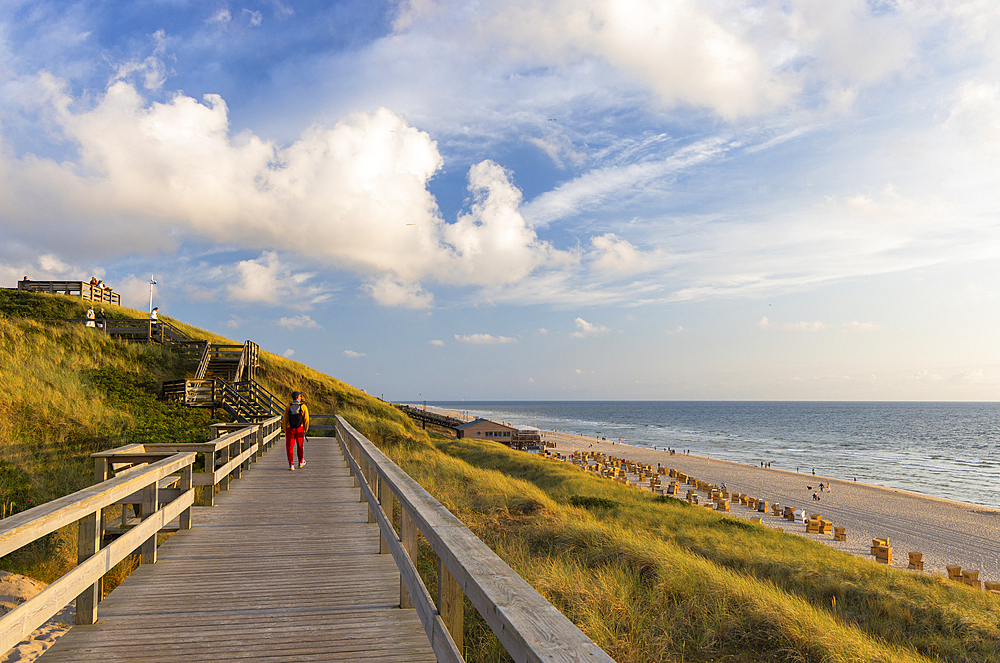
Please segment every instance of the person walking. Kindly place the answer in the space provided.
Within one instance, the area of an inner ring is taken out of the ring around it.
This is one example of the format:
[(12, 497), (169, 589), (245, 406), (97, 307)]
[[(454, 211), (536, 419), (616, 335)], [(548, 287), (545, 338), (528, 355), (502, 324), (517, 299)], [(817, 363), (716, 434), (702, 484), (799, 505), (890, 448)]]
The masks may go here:
[(302, 401), (302, 396), (301, 392), (296, 391), (291, 394), (292, 399), (283, 415), (283, 426), (286, 438), (286, 449), (290, 472), (295, 470), (293, 450), (297, 447), (299, 466), (300, 470), (306, 463), (304, 456), (304, 439), (309, 426), (309, 420), (308, 409)]

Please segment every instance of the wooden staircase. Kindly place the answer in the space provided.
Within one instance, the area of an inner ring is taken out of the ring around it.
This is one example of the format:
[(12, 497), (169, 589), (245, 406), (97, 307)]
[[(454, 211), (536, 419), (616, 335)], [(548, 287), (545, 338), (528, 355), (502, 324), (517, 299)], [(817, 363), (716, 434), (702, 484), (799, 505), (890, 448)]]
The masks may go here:
[(256, 380), (256, 373), (259, 366), (259, 346), (248, 339), (243, 345), (202, 343), (199, 356), (199, 362), (193, 378), (163, 383), (163, 399), (181, 402), (188, 407), (207, 407), (224, 410), (237, 422), (254, 423), (283, 414), (286, 405)]

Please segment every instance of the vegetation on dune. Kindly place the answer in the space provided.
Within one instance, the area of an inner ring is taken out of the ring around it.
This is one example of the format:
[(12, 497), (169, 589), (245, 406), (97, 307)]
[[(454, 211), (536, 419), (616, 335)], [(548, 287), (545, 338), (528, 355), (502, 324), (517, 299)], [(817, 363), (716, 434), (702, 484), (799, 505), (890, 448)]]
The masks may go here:
[[(836, 551), (819, 543), (690, 506), (678, 500), (659, 498), (588, 474), (571, 465), (510, 450), (494, 442), (437, 438), (432, 444), (380, 445), (408, 472), (458, 516), (497, 553), (618, 661), (991, 661), (1000, 660), (1000, 599), (935, 576), (898, 571)], [(482, 647), (470, 660), (503, 660), (497, 643), (482, 634), (482, 623), (472, 619), (465, 636)]]
[[(933, 576), (890, 569), (813, 542), (595, 477), (571, 465), (510, 450), (496, 443), (428, 435), (399, 411), (353, 387), (288, 359), (261, 351), (262, 383), (284, 401), (293, 389), (303, 391), (312, 413), (338, 413), (386, 452), (618, 662), (675, 661), (955, 661), (1000, 661), (1000, 600), (995, 596)], [(190, 374), (191, 360), (160, 346), (116, 342), (79, 325), (40, 323), (25, 318), (82, 317), (86, 307), (79, 298), (0, 291), (0, 472), (0, 489), (8, 503), (39, 503), (78, 489), (92, 482), (91, 452), (124, 444), (206, 439), (209, 413), (161, 403), (157, 397), (159, 382)], [(75, 533), (59, 532), (2, 560), (3, 566), (49, 581), (75, 562)], [(509, 661), (482, 619), (468, 606), (465, 639), (468, 661)], [(423, 541), (417, 565), (433, 596), (436, 583), (435, 558)], [(168, 319), (193, 337), (224, 344), (232, 341)], [(141, 312), (106, 306), (110, 317), (144, 317)]]

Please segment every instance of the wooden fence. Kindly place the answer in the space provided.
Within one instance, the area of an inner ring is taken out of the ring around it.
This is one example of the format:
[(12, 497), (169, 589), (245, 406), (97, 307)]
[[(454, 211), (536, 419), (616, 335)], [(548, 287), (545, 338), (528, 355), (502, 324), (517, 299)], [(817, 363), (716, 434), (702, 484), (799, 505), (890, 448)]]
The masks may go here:
[(272, 446), (281, 434), (281, 417), (273, 417), (258, 424), (217, 424), (212, 426), (212, 440), (205, 443), (131, 445), (93, 454), (95, 461), (95, 481), (105, 481), (112, 471), (118, 472), (148, 462), (150, 458), (170, 453), (195, 453), (205, 471), (194, 473), (193, 486), (203, 486), (201, 506), (214, 506), (215, 489), (228, 490), (231, 476), (238, 479), (244, 470), (266, 450)]
[[(195, 454), (181, 452), (163, 455), (146, 466), (7, 518), (0, 521), (0, 555), (5, 555), (62, 527), (79, 522), (78, 566), (0, 619), (0, 652), (8, 651), (76, 597), (76, 624), (94, 624), (101, 590), (101, 577), (139, 547), (141, 564), (156, 562), (156, 533), (177, 517), (182, 528), (191, 528), (190, 508), (193, 504), (192, 471)], [(124, 534), (102, 548), (102, 511), (106, 506), (136, 503), (142, 504), (142, 520)], [(178, 487), (169, 492), (159, 487), (165, 481)]]
[[(462, 663), (464, 595), (488, 624), (515, 662), (614, 662), (611, 658), (495, 554), (448, 510), (341, 417), (336, 416), (336, 429), (355, 482), (369, 506), (369, 522), (378, 522), (381, 534), (381, 553), (393, 555), (401, 576), (400, 607), (415, 608), (439, 662)], [(418, 530), (423, 535), (438, 558), (438, 595), (435, 603), (415, 568)], [(393, 500), (399, 501), (402, 516), (399, 533), (392, 524)]]
[[(94, 455), (96, 485), (0, 520), (0, 556), (6, 555), (60, 528), (79, 522), (78, 566), (0, 619), (0, 652), (8, 651), (75, 598), (77, 624), (95, 624), (102, 591), (102, 576), (138, 548), (142, 565), (156, 562), (156, 533), (171, 529), (170, 523), (176, 519), (178, 524), (172, 529), (189, 529), (196, 485), (204, 486), (202, 505), (214, 505), (215, 489), (228, 490), (230, 477), (239, 478), (243, 470), (277, 439), (281, 431), (281, 417), (275, 417), (260, 424), (242, 425), (234, 431), (230, 425), (213, 427), (213, 441), (201, 444), (168, 444), (132, 445)], [(123, 517), (118, 527), (105, 521), (104, 508), (121, 504)], [(202, 456), (205, 472), (194, 472), (197, 456)], [(135, 517), (126, 520), (126, 505), (132, 504)]]
[(22, 281), (18, 282), (17, 289), (22, 291), (41, 292), (51, 294), (62, 294), (80, 297), (85, 300), (99, 303), (120, 305), (120, 294), (113, 292), (111, 288), (101, 288), (88, 282), (80, 281)]

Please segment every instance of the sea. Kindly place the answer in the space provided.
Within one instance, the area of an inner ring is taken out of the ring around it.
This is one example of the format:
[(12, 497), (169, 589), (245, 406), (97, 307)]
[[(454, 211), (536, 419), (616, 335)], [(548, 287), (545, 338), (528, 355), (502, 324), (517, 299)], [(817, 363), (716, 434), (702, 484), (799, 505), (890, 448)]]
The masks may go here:
[(586, 401), (430, 401), (426, 404), (521, 427), (531, 427), (617, 441), (633, 446), (669, 449), (752, 465), (768, 462), (774, 468), (867, 483), (1000, 510), (1000, 403), (910, 402)]

